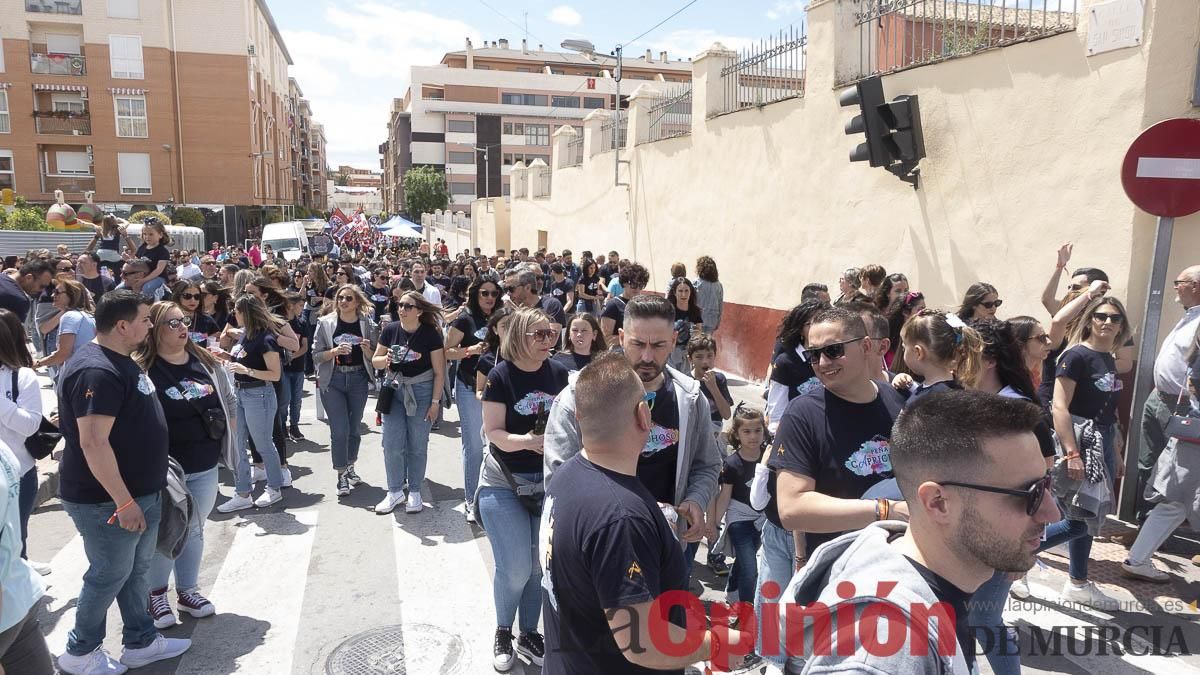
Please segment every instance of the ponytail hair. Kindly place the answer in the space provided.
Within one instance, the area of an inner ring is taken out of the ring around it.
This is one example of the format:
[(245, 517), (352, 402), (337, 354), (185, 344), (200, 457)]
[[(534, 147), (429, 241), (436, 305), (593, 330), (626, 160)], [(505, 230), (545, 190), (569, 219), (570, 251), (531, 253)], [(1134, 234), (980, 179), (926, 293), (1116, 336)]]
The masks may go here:
[(953, 371), (957, 380), (968, 389), (976, 389), (982, 370), (983, 342), (978, 332), (964, 323), (957, 315), (939, 310), (925, 309), (905, 322), (901, 332), (903, 342), (909, 350), (914, 343), (925, 347), (936, 360)]
[(1002, 321), (994, 319), (982, 319), (969, 322), (971, 327), (980, 335), (983, 343), (982, 355), (994, 361), (997, 375), (1000, 382), (1025, 398), (1040, 405), (1040, 401), (1033, 383), (1031, 374), (1024, 364), (1023, 343), (1019, 337), (1019, 328), (1011, 321)]

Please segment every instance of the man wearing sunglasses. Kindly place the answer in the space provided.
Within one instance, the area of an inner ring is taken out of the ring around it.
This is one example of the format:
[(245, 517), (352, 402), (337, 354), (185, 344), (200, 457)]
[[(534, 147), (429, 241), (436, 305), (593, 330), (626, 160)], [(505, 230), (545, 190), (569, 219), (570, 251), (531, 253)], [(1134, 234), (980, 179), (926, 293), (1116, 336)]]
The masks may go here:
[[(791, 656), (789, 666), (850, 672), (969, 672), (974, 662), (975, 632), (966, 622), (971, 594), (997, 571), (1020, 573), (1032, 568), (1045, 526), (1061, 517), (1053, 499), (1048, 497), (1050, 482), (1034, 431), (1041, 418), (1040, 409), (1027, 402), (977, 391), (955, 391), (930, 395), (913, 404), (898, 418), (891, 440), (891, 460), (911, 517), (908, 524), (890, 518), (841, 536), (817, 550), (784, 593), (785, 602), (807, 606), (817, 601), (826, 604), (828, 617), (857, 616), (866, 608), (886, 605), (899, 620), (902, 643), (897, 650), (889, 627), (887, 649), (855, 640), (852, 655), (840, 645), (836, 650), (814, 650), (815, 622), (805, 621), (805, 656)], [(955, 609), (955, 644), (947, 645), (940, 637), (938, 602)], [(864, 633), (826, 625), (818, 630), (857, 636)], [(928, 622), (923, 626), (913, 626), (915, 619)], [(880, 588), (891, 589), (877, 597)]]
[(559, 330), (565, 325), (565, 316), (562, 303), (550, 295), (540, 296), (537, 291), (539, 274), (524, 266), (520, 266), (506, 271), (503, 286), (503, 290), (511, 301), (521, 307), (530, 307), (540, 309), (551, 319), (552, 324)]

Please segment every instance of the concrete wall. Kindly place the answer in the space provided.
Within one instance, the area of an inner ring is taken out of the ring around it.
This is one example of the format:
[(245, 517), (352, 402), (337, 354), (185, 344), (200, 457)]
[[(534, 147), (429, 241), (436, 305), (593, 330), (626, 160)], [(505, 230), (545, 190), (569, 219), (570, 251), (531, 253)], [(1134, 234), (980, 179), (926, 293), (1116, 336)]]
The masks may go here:
[[(692, 135), (634, 146), (621, 153), (631, 164), (620, 174), (629, 187), (614, 187), (612, 151), (593, 154), (601, 119), (585, 122), (585, 162), (579, 167), (555, 169), (551, 196), (518, 198), (519, 171), (514, 170), (510, 242), (479, 242), (481, 247), (536, 245), (538, 230), (548, 230), (550, 249), (617, 250), (651, 269), (651, 290), (664, 291), (671, 262), (684, 261), (692, 274), (697, 256), (712, 255), (720, 268), (729, 319), (721, 327), (722, 365), (744, 375), (762, 376), (781, 312), (797, 303), (802, 285), (817, 280), (833, 287), (842, 269), (873, 262), (906, 274), (933, 306), (955, 307), (967, 285), (981, 280), (996, 284), (1005, 303), (1002, 315), (1045, 315), (1038, 300), (1061, 242), (1075, 242), (1074, 264), (1107, 269), (1117, 296), (1128, 301), (1132, 318), (1141, 323), (1155, 221), (1134, 208), (1122, 191), (1118, 171), (1127, 146), (1144, 127), (1168, 117), (1200, 115), (1188, 102), (1195, 73), (1200, 4), (1147, 1), (1143, 45), (1087, 57), (1088, 0), (1084, 1), (1078, 31), (899, 72), (884, 78), (885, 95), (919, 94), (928, 157), (922, 161), (919, 191), (884, 171), (848, 161), (847, 153), (860, 139), (842, 134), (852, 111), (838, 106), (835, 74), (858, 35), (847, 36), (855, 3), (813, 2), (808, 15), (807, 92), (805, 97), (709, 118), (724, 56), (706, 53), (695, 60)], [(1177, 221), (1171, 272), (1200, 261), (1200, 214)], [(637, 129), (649, 99), (644, 90), (631, 104), (630, 144), (646, 136)], [(1168, 306), (1162, 323), (1169, 328), (1181, 314), (1178, 306)]]

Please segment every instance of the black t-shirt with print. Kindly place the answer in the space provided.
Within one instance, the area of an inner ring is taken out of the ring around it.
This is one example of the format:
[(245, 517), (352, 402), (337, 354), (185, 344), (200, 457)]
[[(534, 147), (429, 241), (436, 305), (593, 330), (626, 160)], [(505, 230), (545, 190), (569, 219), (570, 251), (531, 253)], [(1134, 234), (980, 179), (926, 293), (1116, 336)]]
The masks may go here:
[[(305, 365), (305, 359), (303, 353), (287, 361), (282, 364), (282, 370), (286, 372), (303, 372)], [(306, 334), (304, 330), (304, 325), (300, 317), (299, 316), (287, 321), (302, 343), (306, 338)]]
[[(167, 247), (161, 244), (152, 248), (148, 248), (144, 242), (138, 248), (136, 254), (138, 258), (145, 258), (149, 260), (149, 272), (153, 272), (159, 262), (169, 262), (170, 258), (170, 253)], [(164, 280), (166, 276), (160, 275)]]
[(557, 299), (549, 295), (545, 295), (540, 298), (535, 307), (540, 309), (549, 317), (550, 321), (563, 327), (566, 324), (563, 304)]
[(963, 386), (956, 380), (946, 380), (927, 385), (922, 384), (909, 394), (904, 407), (910, 406), (917, 400), (928, 395), (943, 392), (962, 390)]
[(438, 288), (444, 299), (452, 283), (450, 276), (435, 276), (431, 275), (427, 277), (428, 282), (432, 284)]
[(601, 314), (602, 319), (610, 319), (614, 321), (612, 333), (614, 336), (623, 326), (623, 320), (627, 301), (623, 298), (619, 296), (614, 296), (607, 300)]
[[(488, 318), (474, 314), (470, 310), (462, 312), (449, 326), (461, 332), (462, 338), (458, 347), (463, 348), (471, 347), (486, 339)], [(456, 377), (471, 390), (475, 390), (475, 374), (479, 359), (478, 355), (460, 359)]]
[(570, 352), (559, 352), (551, 358), (567, 367), (568, 371), (572, 372), (581, 370), (589, 364), (593, 357), (593, 354), (581, 355)]
[(220, 333), (221, 329), (217, 324), (216, 320), (210, 315), (199, 312), (192, 317), (191, 323), (188, 327), (189, 338), (200, 347), (207, 348), (209, 343), (210, 336)]
[(909, 557), (904, 557), (921, 576), (929, 586), (938, 602), (944, 602), (954, 611), (954, 626), (959, 648), (963, 649), (963, 654), (967, 666), (967, 670), (973, 672), (976, 659), (975, 648), (975, 629), (969, 624), (968, 607), (973, 595), (960, 589), (948, 580)]
[(105, 348), (92, 341), (78, 347), (60, 373), (59, 410), (61, 431), (66, 442), (60, 469), (60, 497), (66, 501), (85, 504), (105, 503), (113, 500), (94, 476), (83, 454), (79, 439), (78, 418), (94, 415), (112, 417), (113, 423), (108, 438), (113, 449), (120, 475), (130, 494), (135, 498), (155, 493), (165, 485), (169, 442), (167, 423), (152, 381), (131, 358)]
[(432, 368), (431, 352), (442, 349), (444, 342), (440, 329), (421, 323), (414, 332), (410, 334), (404, 330), (399, 320), (386, 324), (380, 335), (379, 344), (389, 348), (395, 345), (401, 346), (399, 352), (404, 361), (398, 363), (389, 363), (389, 369), (406, 377), (411, 377), (422, 374)]
[[(252, 370), (267, 370), (265, 355), (270, 352), (277, 352), (281, 351), (277, 343), (275, 335), (269, 331), (264, 330), (252, 337), (248, 337), (244, 334), (230, 352), (232, 360), (243, 365)], [(235, 374), (235, 380), (239, 382), (253, 382), (261, 380), (250, 375)]]
[(560, 282), (552, 282), (548, 288), (548, 294), (565, 306), (567, 301), (567, 295), (573, 293), (575, 289), (575, 283), (569, 278), (565, 278)]
[[(878, 395), (869, 403), (851, 403), (823, 388), (795, 399), (785, 409), (776, 433), (770, 465), (777, 470), (785, 470), (813, 478), (816, 491), (829, 496), (846, 499), (858, 499), (868, 489), (884, 479), (892, 476), (889, 442), (893, 422), (903, 407), (903, 398), (887, 383), (877, 382)], [(809, 551), (836, 537), (839, 533), (808, 533), (807, 538)]]
[[(544, 420), (548, 416), (551, 405), (559, 392), (567, 386), (568, 372), (563, 365), (547, 358), (535, 372), (526, 372), (505, 361), (498, 363), (488, 376), (487, 383), (483, 395), (483, 401), (499, 402), (505, 406), (505, 430), (511, 434), (518, 435), (532, 433), (539, 416)], [(525, 473), (541, 473), (543, 465), (542, 455), (531, 450), (521, 450), (514, 452), (504, 452), (492, 445), (492, 454), (507, 465), (511, 471)]]
[(382, 287), (377, 287), (372, 284), (367, 286), (366, 292), (370, 301), (374, 308), (375, 313), (374, 315), (377, 321), (388, 311), (388, 307), (391, 297), (391, 290), (386, 284)]
[[(170, 444), (169, 452), (181, 465), (185, 473), (195, 473), (208, 470), (216, 466), (222, 450), (222, 441), (210, 439), (200, 412), (212, 409), (221, 410), (221, 405), (215, 384), (196, 357), (190, 355), (188, 362), (182, 365), (171, 364), (160, 358), (148, 372), (153, 381), (168, 424)], [(227, 429), (227, 434), (234, 431)]]
[(650, 402), (652, 427), (638, 462), (637, 475), (650, 492), (660, 503), (675, 504), (676, 473), (679, 454), (679, 413), (675, 391), (671, 377), (664, 372), (664, 383), (655, 393), (654, 399)]
[(1123, 384), (1116, 372), (1115, 360), (1112, 354), (1093, 350), (1082, 344), (1077, 344), (1066, 351), (1059, 361), (1055, 376), (1069, 378), (1076, 383), (1075, 391), (1068, 409), (1071, 415), (1093, 420), (1102, 425), (1110, 425), (1116, 422), (1115, 410)]
[(797, 397), (820, 389), (822, 385), (817, 377), (811, 363), (801, 358), (795, 349), (782, 349), (775, 358), (770, 380), (786, 387), (789, 401)]
[[(631, 664), (617, 647), (604, 611), (652, 601), (668, 591), (687, 591), (683, 550), (653, 497), (638, 479), (597, 466), (581, 454), (569, 458), (553, 475), (547, 490), (542, 534), (545, 575), (542, 596), (547, 651), (542, 671), (548, 675), (682, 674), (684, 670), (651, 670)], [(672, 611), (669, 621), (683, 627), (681, 612)]]
[[(733, 398), (729, 390), (726, 375), (717, 371), (712, 371), (716, 380), (718, 389), (724, 399), (732, 409), (733, 403)], [(713, 395), (708, 386), (700, 382), (700, 389), (709, 402), (711, 411), (711, 421), (715, 423), (722, 423), (723, 419), (717, 409)]]
[(750, 505), (750, 486), (753, 480), (758, 461), (750, 461), (743, 458), (737, 451), (724, 459), (718, 481), (719, 485), (732, 485), (732, 499), (748, 506)]
[[(578, 283), (583, 285), (586, 292), (590, 295), (599, 297), (601, 295), (602, 283), (599, 276), (594, 275), (589, 277), (582, 277)], [(591, 302), (593, 307), (595, 301), (590, 301), (583, 298), (578, 298), (590, 304)]]
[(689, 318), (689, 314), (688, 310), (676, 307), (675, 312), (674, 329), (677, 333), (676, 342), (676, 346), (683, 346), (687, 344), (691, 337), (692, 323)]
[(333, 345), (349, 344), (352, 348), (348, 356), (335, 356), (335, 365), (342, 366), (360, 366), (365, 365), (363, 352), (360, 346), (362, 339), (362, 330), (358, 319), (347, 323), (338, 318), (333, 335)]
[(598, 276), (607, 284), (611, 277), (618, 273), (617, 265), (612, 265), (605, 263), (598, 267)]
[(98, 301), (105, 293), (114, 289), (116, 284), (114, 280), (101, 274), (93, 278), (80, 277), (80, 282), (88, 289), (92, 296), (94, 302)]

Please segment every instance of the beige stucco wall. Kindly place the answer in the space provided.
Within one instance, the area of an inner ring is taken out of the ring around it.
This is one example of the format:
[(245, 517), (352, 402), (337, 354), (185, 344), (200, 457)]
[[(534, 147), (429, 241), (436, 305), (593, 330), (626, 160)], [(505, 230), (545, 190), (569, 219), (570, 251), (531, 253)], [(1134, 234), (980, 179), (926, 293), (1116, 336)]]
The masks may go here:
[[(1147, 2), (1143, 46), (1086, 57), (1088, 1), (1084, 1), (1078, 31), (885, 76), (885, 95), (919, 94), (928, 157), (921, 162), (921, 188), (916, 191), (887, 172), (848, 161), (847, 153), (859, 140), (841, 132), (851, 111), (838, 107), (833, 44), (845, 44), (845, 36), (834, 36), (835, 13), (853, 10), (853, 3), (822, 3), (809, 9), (808, 94), (802, 98), (703, 120), (704, 61), (698, 57), (692, 136), (639, 145), (626, 153), (630, 187), (613, 187), (612, 152), (586, 159), (583, 166), (555, 170), (550, 199), (513, 198), (511, 209), (511, 246), (535, 245), (538, 230), (548, 230), (550, 249), (615, 249), (651, 268), (651, 289), (665, 290), (670, 263), (683, 260), (692, 272), (696, 257), (707, 253), (717, 259), (728, 302), (779, 309), (795, 305), (805, 282), (822, 281), (833, 288), (842, 269), (873, 262), (907, 274), (914, 288), (925, 292), (932, 306), (955, 306), (968, 284), (982, 279), (996, 285), (1005, 301), (1003, 315), (1045, 314), (1038, 301), (1061, 242), (1075, 242), (1073, 265), (1098, 266), (1110, 273), (1116, 295), (1130, 301), (1132, 317), (1141, 322), (1155, 221), (1132, 206), (1121, 188), (1118, 171), (1127, 146), (1145, 126), (1169, 117), (1200, 115), (1189, 103), (1200, 23), (1200, 3)], [(1200, 261), (1200, 214), (1177, 221), (1170, 273)], [(1169, 295), (1162, 324), (1172, 325), (1180, 314)]]

